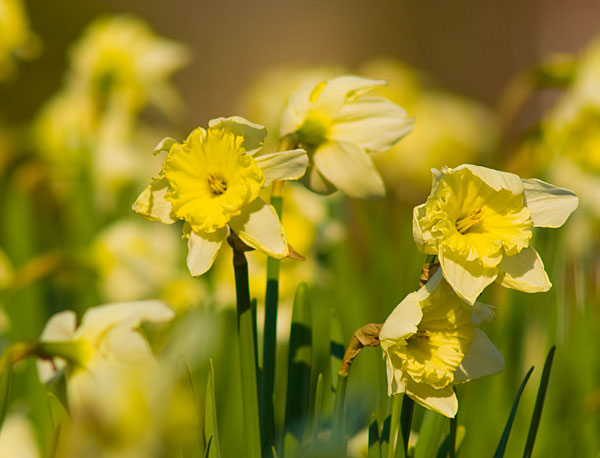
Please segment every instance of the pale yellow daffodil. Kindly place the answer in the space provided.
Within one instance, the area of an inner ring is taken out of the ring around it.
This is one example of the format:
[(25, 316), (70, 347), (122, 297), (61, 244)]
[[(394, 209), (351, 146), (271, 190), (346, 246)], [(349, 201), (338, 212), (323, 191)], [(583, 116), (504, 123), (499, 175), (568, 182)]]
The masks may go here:
[(76, 317), (73, 311), (61, 312), (50, 318), (43, 331), (40, 340), (40, 348), (53, 362), (42, 360), (38, 362), (38, 369), (41, 380), (45, 382), (51, 379), (58, 369), (64, 368), (66, 372), (69, 399), (71, 403), (82, 403), (87, 398), (95, 396), (98, 381), (102, 374), (136, 367), (155, 366), (155, 360), (149, 345), (137, 328), (145, 321), (160, 323), (168, 321), (174, 316), (173, 311), (165, 304), (159, 301), (140, 301), (138, 302), (118, 303), (95, 307), (87, 310), (78, 327), (76, 323)]
[(437, 255), (445, 278), (459, 296), (472, 305), (483, 289), (496, 279), (504, 286), (527, 292), (547, 291), (551, 285), (539, 255), (530, 244), (533, 227), (560, 227), (578, 205), (578, 198), (569, 190), (557, 187), (536, 179), (521, 179), (516, 175), (483, 167), (465, 164), (454, 169), (444, 168), (440, 171), (433, 169), (434, 173), (432, 191), (426, 203), (415, 207), (413, 214), (413, 236), (421, 252)]
[(370, 153), (386, 151), (412, 130), (413, 122), (404, 109), (384, 98), (366, 94), (372, 90), (386, 83), (382, 81), (352, 76), (341, 76), (300, 90), (291, 95), (281, 120), (280, 137), (293, 136), (297, 143), (308, 151), (311, 162), (304, 180), (305, 184), (314, 191), (325, 194), (333, 192), (337, 188), (349, 196), (357, 198), (380, 198), (386, 194), (383, 181), (373, 162)]
[(0, 81), (11, 77), (15, 71), (16, 67), (15, 62), (16, 58), (28, 59), (36, 56), (40, 49), (40, 44), (38, 39), (30, 29), (29, 23), (22, 0), (0, 0)]
[(42, 456), (37, 443), (34, 431), (31, 423), (24, 414), (16, 413), (11, 413), (4, 421), (0, 431), (0, 457), (29, 458), (38, 458)]
[(169, 224), (179, 220), (185, 220), (184, 235), (188, 240), (188, 253), (187, 264), (192, 276), (203, 275), (212, 265), (219, 249), (231, 230), (246, 244), (272, 257), (282, 258), (288, 255), (288, 244), (279, 219), (273, 207), (265, 203), (259, 196), (260, 190), (275, 180), (291, 180), (300, 178), (305, 172), (308, 160), (306, 152), (300, 149), (263, 155), (259, 155), (266, 133), (266, 128), (239, 117), (213, 119), (208, 129), (196, 128), (182, 144), (172, 139), (164, 139), (156, 150), (169, 151), (160, 173), (139, 197), (133, 206), (134, 211), (148, 219)]
[(485, 334), (475, 326), (492, 317), (493, 311), (490, 306), (478, 303), (473, 307), (468, 306), (452, 291), (439, 270), (423, 288), (410, 294), (397, 306), (384, 323), (379, 336), (381, 346), (386, 363), (389, 396), (404, 393), (423, 406), (449, 417), (454, 417), (459, 407), (453, 385), (484, 376), (501, 372), (504, 367), (503, 357)]

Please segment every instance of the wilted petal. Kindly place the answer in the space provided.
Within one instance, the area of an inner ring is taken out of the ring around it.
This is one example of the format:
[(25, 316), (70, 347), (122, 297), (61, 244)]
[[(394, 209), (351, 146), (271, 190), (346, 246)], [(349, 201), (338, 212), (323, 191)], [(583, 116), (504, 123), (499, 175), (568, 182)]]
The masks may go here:
[(315, 165), (325, 178), (348, 196), (356, 198), (381, 198), (385, 196), (385, 189), (383, 181), (377, 170), (370, 156), (360, 146), (349, 143), (335, 141), (326, 143), (318, 148), (314, 156)]
[(272, 257), (279, 258), (285, 257), (288, 253), (286, 238), (279, 219), (273, 207), (267, 204), (260, 199), (257, 199), (244, 207), (240, 215), (232, 218), (229, 224), (231, 228), (239, 237), (244, 243), (261, 251)]
[(442, 269), (444, 277), (458, 296), (470, 304), (474, 303), (485, 287), (492, 283), (496, 278), (498, 274), (498, 268), (494, 267), (485, 267), (480, 264), (478, 260), (468, 261), (458, 255), (447, 249), (442, 249), (439, 254), (439, 259)]
[(498, 282), (503, 286), (530, 293), (548, 291), (552, 285), (544, 268), (543, 263), (538, 253), (533, 247), (529, 246), (514, 256), (504, 256), (498, 267), (499, 271)]
[(345, 104), (341, 109), (339, 116), (334, 121), (330, 137), (335, 140), (357, 144), (368, 150), (380, 152), (386, 151), (412, 130), (414, 119), (410, 118), (404, 109), (384, 98), (378, 97), (362, 97), (352, 102)]
[(256, 164), (261, 168), (265, 176), (265, 180), (263, 187), (267, 186), (275, 180), (296, 180), (300, 178), (305, 174), (308, 163), (308, 157), (305, 150), (300, 149), (274, 153), (255, 157)]
[(534, 226), (555, 228), (563, 225), (571, 213), (577, 208), (579, 200), (573, 192), (567, 189), (557, 187), (543, 181), (536, 179), (522, 179), (525, 199), (525, 204), (530, 211), (530, 218), (532, 219)]
[(504, 367), (504, 359), (500, 352), (481, 329), (475, 329), (474, 338), (461, 364), (455, 373), (455, 382), (460, 383), (464, 382), (485, 376), (497, 374), (503, 371)]
[(210, 120), (209, 125), (210, 128), (223, 128), (233, 132), (234, 135), (243, 137), (244, 141), (243, 146), (247, 154), (251, 156), (263, 147), (264, 139), (266, 136), (266, 128), (261, 125), (253, 123), (242, 117), (238, 116), (233, 116), (226, 118), (223, 117)]
[(228, 234), (227, 227), (222, 227), (211, 233), (190, 231), (188, 241), (188, 247), (187, 266), (192, 276), (200, 276), (210, 269), (216, 258), (218, 251)]
[(454, 169), (455, 170), (468, 169), (476, 176), (486, 183), (490, 187), (497, 191), (504, 189), (511, 191), (514, 194), (521, 194), (523, 191), (523, 185), (520, 177), (514, 174), (495, 170), (485, 167), (468, 164), (464, 164)]
[(133, 211), (151, 221), (159, 221), (169, 225), (173, 223), (177, 220), (171, 217), (171, 203), (164, 198), (168, 190), (168, 182), (166, 178), (160, 176), (153, 179), (151, 184), (143, 191), (132, 206)]

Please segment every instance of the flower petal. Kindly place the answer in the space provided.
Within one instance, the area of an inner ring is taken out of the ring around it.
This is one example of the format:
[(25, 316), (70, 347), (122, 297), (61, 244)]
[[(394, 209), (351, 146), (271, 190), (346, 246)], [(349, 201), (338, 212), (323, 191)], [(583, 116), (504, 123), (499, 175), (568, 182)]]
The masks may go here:
[(499, 171), (484, 167), (468, 164), (464, 164), (454, 169), (456, 171), (463, 169), (468, 169), (475, 175), (496, 191), (503, 189), (509, 190), (514, 194), (521, 194), (523, 191), (523, 186), (520, 176), (511, 173)]
[(344, 142), (332, 141), (320, 146), (315, 153), (314, 160), (316, 166), (322, 175), (339, 189), (350, 197), (371, 199), (376, 198), (381, 198), (385, 196), (385, 189), (383, 181), (377, 170), (371, 158), (365, 150), (354, 144)]
[(421, 229), (420, 221), (424, 219), (425, 215), (425, 211), (426, 204), (422, 204), (413, 208), (413, 223), (412, 227), (413, 235), (414, 240), (420, 252), (426, 254), (437, 254), (437, 250), (426, 243), (422, 228)]
[(310, 189), (316, 193), (324, 195), (329, 195), (337, 190), (335, 186), (331, 183), (321, 174), (317, 168), (313, 166), (309, 166), (306, 173), (302, 179), (302, 183)]
[(530, 293), (548, 291), (552, 285), (544, 268), (543, 263), (538, 253), (533, 247), (529, 246), (514, 256), (504, 256), (498, 267), (499, 271), (498, 282), (503, 286)]
[[(44, 328), (40, 337), (40, 341), (69, 341), (74, 338), (76, 325), (76, 315), (74, 311), (67, 310), (54, 315), (49, 319)], [(38, 359), (37, 364), (38, 375), (42, 383), (46, 383), (53, 378), (57, 371), (61, 370), (66, 364), (64, 360), (56, 358), (54, 362)]]
[(481, 329), (475, 329), (474, 338), (461, 364), (455, 373), (455, 382), (460, 383), (464, 382), (485, 376), (499, 373), (504, 370), (504, 359), (501, 353), (489, 339)]
[(331, 139), (354, 143), (368, 150), (380, 152), (386, 151), (413, 129), (414, 119), (410, 118), (404, 109), (382, 97), (362, 97), (352, 102), (345, 104), (334, 121), (330, 135)]
[(209, 123), (209, 128), (223, 128), (230, 131), (237, 136), (242, 136), (244, 139), (243, 146), (247, 154), (251, 156), (253, 155), (263, 147), (264, 140), (266, 136), (266, 128), (261, 125), (253, 123), (242, 117), (238, 116), (234, 116), (226, 118), (222, 117), (210, 120)]
[(313, 103), (312, 108), (321, 112), (333, 114), (337, 113), (342, 105), (349, 99), (359, 95), (369, 90), (377, 87), (387, 85), (386, 81), (369, 79), (352, 75), (344, 75), (327, 81), (318, 95), (317, 100)]
[(304, 122), (308, 114), (310, 106), (310, 95), (314, 87), (315, 86), (307, 86), (291, 94), (287, 104), (282, 114), (280, 124), (280, 136), (283, 137), (292, 133), (299, 129)]
[(256, 200), (245, 206), (240, 215), (232, 218), (229, 224), (232, 230), (239, 236), (242, 241), (272, 257), (279, 258), (285, 257), (288, 253), (287, 243), (285, 235), (279, 219), (273, 207), (260, 199)]
[(390, 345), (394, 344), (399, 340), (404, 340), (417, 332), (417, 327), (423, 316), (417, 293), (414, 292), (407, 295), (395, 308), (388, 317), (381, 329), (379, 337), (382, 348), (386, 352)]
[(533, 222), (534, 226), (555, 228), (563, 225), (569, 216), (578, 206), (579, 200), (573, 192), (567, 189), (557, 187), (543, 181), (536, 179), (522, 179), (524, 189), (525, 205), (530, 209), (530, 216)]
[(88, 309), (84, 315), (81, 324), (76, 332), (76, 337), (84, 337), (92, 342), (94, 342), (113, 328), (123, 326), (133, 330), (140, 326), (143, 321), (158, 322), (163, 322), (168, 321), (173, 318), (174, 313), (164, 302), (155, 300), (150, 300), (146, 301), (141, 301), (118, 303), (104, 305)]
[(255, 157), (256, 164), (261, 168), (265, 176), (265, 180), (263, 187), (268, 185), (275, 180), (296, 180), (300, 178), (305, 174), (308, 163), (308, 157), (305, 150), (300, 149), (296, 149), (290, 151), (278, 152)]
[(423, 383), (417, 383), (408, 378), (406, 382), (405, 390), (407, 395), (418, 403), (427, 408), (448, 417), (452, 418), (456, 415), (458, 408), (458, 402), (452, 384), (441, 389), (437, 389)]
[(187, 266), (192, 276), (200, 276), (210, 269), (216, 258), (218, 251), (228, 234), (227, 227), (222, 227), (211, 233), (190, 231), (188, 238), (188, 245)]
[(160, 176), (153, 179), (151, 183), (140, 195), (132, 206), (133, 211), (142, 216), (146, 219), (152, 221), (159, 221), (169, 225), (173, 223), (177, 220), (171, 217), (171, 203), (164, 198), (168, 190), (168, 182), (166, 178)]
[(472, 305), (485, 287), (492, 283), (496, 278), (498, 274), (498, 267), (485, 267), (480, 264), (478, 260), (468, 261), (448, 249), (441, 249), (438, 255), (444, 277), (458, 296), (467, 302)]
[(164, 151), (168, 153), (172, 145), (178, 143), (174, 138), (170, 137), (166, 137), (158, 143), (154, 149), (153, 154), (155, 155), (159, 154)]

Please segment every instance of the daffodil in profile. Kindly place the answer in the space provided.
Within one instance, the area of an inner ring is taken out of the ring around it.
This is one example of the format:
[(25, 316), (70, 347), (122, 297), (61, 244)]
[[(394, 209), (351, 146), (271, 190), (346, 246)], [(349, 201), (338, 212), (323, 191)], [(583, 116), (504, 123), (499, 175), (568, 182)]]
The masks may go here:
[(449, 417), (454, 417), (459, 407), (453, 385), (500, 372), (504, 369), (504, 358), (477, 325), (493, 316), (493, 309), (489, 306), (477, 302), (474, 308), (467, 306), (453, 291), (438, 271), (421, 289), (408, 295), (394, 310), (384, 323), (379, 336), (380, 343), (386, 363), (389, 396), (404, 393), (423, 406)]
[(134, 211), (148, 219), (169, 224), (179, 220), (184, 220), (184, 235), (188, 240), (187, 266), (193, 276), (203, 275), (212, 265), (221, 246), (232, 230), (246, 244), (272, 257), (281, 258), (286, 257), (290, 251), (279, 219), (273, 207), (265, 203), (259, 196), (260, 189), (276, 180), (298, 179), (305, 173), (308, 157), (303, 149), (259, 155), (266, 133), (265, 128), (239, 117), (212, 119), (208, 129), (196, 128), (182, 144), (172, 139), (164, 139), (157, 149), (169, 151), (159, 174), (139, 197), (133, 207)]
[(578, 199), (573, 192), (536, 179), (522, 179), (516, 175), (483, 167), (465, 164), (453, 169), (444, 167), (441, 171), (433, 169), (434, 176), (432, 190), (427, 202), (415, 208), (413, 214), (413, 236), (420, 250), (424, 253), (437, 255), (445, 278), (459, 296), (472, 305), (484, 288), (495, 280), (504, 286), (527, 292), (547, 291), (551, 286), (540, 257), (530, 243), (533, 227), (560, 227), (578, 205)]
[(38, 362), (38, 370), (41, 380), (45, 382), (51, 379), (58, 369), (64, 369), (66, 374), (69, 398), (71, 403), (81, 403), (87, 398), (96, 396), (98, 380), (105, 374), (115, 371), (153, 366), (156, 362), (148, 343), (138, 330), (143, 321), (160, 323), (170, 321), (175, 314), (167, 305), (159, 301), (139, 301), (133, 302), (109, 304), (92, 308), (85, 313), (79, 326), (76, 325), (76, 316), (74, 311), (63, 311), (50, 318), (41, 335), (38, 354), (48, 358)]
[(369, 91), (385, 85), (385, 81), (375, 80), (354, 76), (340, 76), (300, 90), (292, 94), (282, 116), (280, 134), (282, 138), (289, 136), (296, 144), (306, 149), (310, 157), (309, 169), (304, 179), (305, 184), (314, 191), (325, 194), (333, 192), (337, 188), (349, 196), (357, 198), (379, 198), (385, 195), (384, 183), (371, 158), (371, 153), (386, 151), (412, 130), (413, 122), (404, 109), (385, 98), (368, 95)]

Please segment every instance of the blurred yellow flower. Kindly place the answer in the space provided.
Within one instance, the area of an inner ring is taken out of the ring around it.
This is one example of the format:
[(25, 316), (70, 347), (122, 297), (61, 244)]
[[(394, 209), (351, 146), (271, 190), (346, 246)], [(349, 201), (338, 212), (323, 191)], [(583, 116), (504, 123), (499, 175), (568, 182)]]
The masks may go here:
[(488, 319), (492, 313), (489, 306), (477, 303), (475, 307), (469, 307), (456, 295), (438, 271), (427, 284), (418, 291), (410, 294), (397, 306), (384, 323), (379, 336), (387, 368), (389, 396), (404, 393), (423, 406), (449, 417), (454, 417), (457, 411), (458, 403), (453, 388), (454, 384), (501, 372), (504, 366), (503, 358), (485, 334), (475, 327), (484, 319)]
[(16, 68), (15, 62), (15, 58), (29, 59), (35, 57), (38, 53), (40, 49), (40, 44), (38, 39), (30, 29), (24, 6), (22, 0), (0, 0), (0, 82), (12, 76)]
[(10, 261), (2, 249), (0, 247), (0, 290), (9, 287), (14, 277), (14, 269)]
[(179, 98), (168, 80), (173, 73), (184, 65), (188, 59), (188, 52), (183, 45), (158, 36), (140, 19), (125, 15), (98, 19), (90, 25), (84, 35), (71, 51), (71, 70), (68, 76), (68, 84), (75, 90), (88, 94), (95, 100), (102, 104), (119, 103), (133, 114), (148, 105), (155, 106), (172, 115), (179, 106)]
[(66, 369), (69, 398), (70, 403), (81, 403), (91, 397), (97, 396), (99, 378), (103, 372), (109, 373), (133, 367), (141, 368), (155, 364), (155, 359), (147, 342), (137, 330), (143, 321), (158, 322), (168, 322), (174, 315), (173, 311), (163, 303), (158, 301), (141, 301), (105, 305), (92, 308), (86, 311), (79, 326), (76, 326), (76, 317), (73, 311), (60, 312), (49, 319), (40, 337), (40, 348), (52, 361), (39, 360), (38, 365), (39, 378), (44, 382), (51, 379), (58, 369)]
[(291, 95), (281, 119), (281, 137), (295, 136), (296, 143), (308, 151), (311, 163), (304, 180), (308, 187), (319, 193), (331, 193), (337, 188), (353, 198), (379, 198), (385, 195), (384, 185), (369, 153), (386, 151), (412, 130), (413, 121), (401, 107), (384, 98), (365, 94), (386, 82), (353, 76), (341, 76), (300, 90)]
[(472, 305), (487, 285), (497, 279), (502, 285), (527, 292), (547, 291), (551, 285), (539, 256), (530, 243), (532, 227), (560, 227), (578, 205), (578, 199), (572, 192), (535, 179), (522, 179), (513, 174), (473, 165), (462, 165), (454, 169), (444, 168), (440, 171), (434, 169), (434, 180), (431, 193), (426, 203), (414, 208), (413, 233), (415, 241), (422, 252), (438, 256), (445, 278), (460, 297)]
[(276, 180), (297, 179), (305, 173), (307, 162), (306, 152), (300, 149), (263, 155), (259, 155), (266, 133), (265, 128), (239, 117), (213, 119), (206, 130), (198, 128), (181, 144), (172, 139), (166, 139), (157, 147), (157, 151), (168, 151), (162, 170), (136, 201), (133, 206), (134, 211), (150, 220), (171, 224), (178, 220), (185, 220), (184, 235), (188, 240), (188, 268), (193, 276), (201, 275), (211, 267), (221, 245), (231, 230), (246, 244), (272, 257), (283, 258), (289, 253), (286, 238), (275, 210), (258, 197), (261, 188)]
[(37, 458), (42, 456), (39, 449), (31, 423), (24, 415), (18, 413), (14, 413), (7, 416), (3, 423), (0, 433), (0, 457), (29, 458)]

